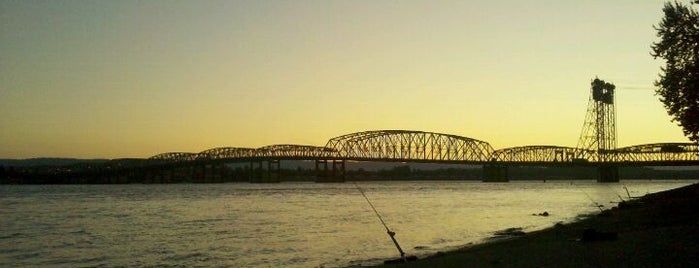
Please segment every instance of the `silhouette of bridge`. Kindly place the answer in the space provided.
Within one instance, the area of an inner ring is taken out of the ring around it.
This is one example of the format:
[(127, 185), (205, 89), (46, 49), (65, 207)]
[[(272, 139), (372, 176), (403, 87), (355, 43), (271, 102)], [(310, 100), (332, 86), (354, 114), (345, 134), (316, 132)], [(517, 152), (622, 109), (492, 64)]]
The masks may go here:
[[(281, 160), (338, 160), (361, 161), (405, 162), (440, 163), (471, 164), (480, 165), (494, 163), (516, 165), (595, 165), (601, 162), (590, 157), (596, 153), (589, 150), (572, 147), (540, 145), (505, 148), (496, 150), (487, 142), (471, 138), (448, 134), (420, 131), (398, 130), (379, 130), (353, 133), (330, 139), (325, 146), (318, 146), (289, 144), (271, 145), (258, 148), (224, 147), (209, 149), (198, 153), (182, 152), (171, 152), (159, 154), (149, 158), (151, 163), (205, 162), (239, 162)], [(699, 165), (699, 146), (695, 143), (656, 143), (624, 147), (608, 153), (613, 155), (610, 161), (603, 162), (627, 165), (654, 166)]]
[[(285, 144), (264, 146), (260, 148), (223, 147), (206, 150), (198, 153), (180, 152), (169, 152), (156, 155), (148, 159), (154, 165), (172, 165), (209, 164), (239, 162), (250, 162), (250, 171), (255, 170), (254, 164), (257, 163), (259, 171), (263, 169), (262, 162), (267, 162), (267, 173), (271, 172), (275, 166), (279, 169), (279, 160), (315, 160), (317, 172), (321, 166), (327, 171), (328, 163), (332, 163), (332, 175), (330, 181), (344, 180), (345, 161), (420, 162), (483, 165), (483, 177), (485, 181), (507, 181), (507, 167), (532, 165), (539, 166), (596, 166), (599, 170), (599, 181), (610, 182), (619, 181), (618, 166), (676, 166), (699, 165), (699, 146), (695, 143), (664, 143), (644, 144), (618, 148), (616, 142), (615, 85), (596, 78), (591, 83), (590, 95), (587, 113), (577, 147), (542, 145), (534, 145), (495, 149), (486, 141), (456, 135), (422, 131), (400, 130), (376, 130), (352, 133), (332, 138), (323, 146)], [(251, 177), (262, 177), (251, 172)], [(336, 179), (338, 173), (340, 178)]]
[[(115, 159), (99, 164), (85, 164), (69, 167), (52, 167), (8, 173), (40, 179), (46, 176), (52, 176), (60, 181), (69, 183), (91, 181), (106, 183), (191, 181), (225, 181), (226, 164), (249, 163), (242, 171), (236, 169), (235, 180), (246, 175), (251, 182), (278, 182), (282, 176), (280, 161), (297, 160), (315, 161), (316, 182), (344, 181), (347, 161), (365, 162), (441, 163), (450, 164), (481, 165), (483, 170), (482, 181), (508, 181), (508, 168), (519, 166), (539, 166), (546, 167), (569, 166), (582, 166), (597, 167), (598, 182), (619, 182), (619, 167), (630, 166), (699, 166), (699, 145), (695, 143), (664, 143), (642, 144), (618, 148), (616, 142), (616, 120), (614, 94), (614, 85), (595, 78), (591, 84), (587, 113), (577, 146), (532, 145), (495, 149), (486, 141), (457, 135), (413, 130), (375, 130), (352, 133), (332, 138), (325, 145), (277, 144), (256, 148), (234, 147), (218, 147), (199, 152), (170, 152), (158, 154), (146, 159)], [(3, 167), (3, 174), (8, 174)]]
[(288, 144), (270, 145), (258, 148), (230, 147), (214, 148), (199, 152), (170, 152), (158, 154), (147, 159), (115, 159), (97, 167), (90, 166), (77, 169), (94, 174), (112, 174), (116, 176), (131, 176), (160, 177), (159, 181), (168, 181), (165, 176), (196, 176), (205, 178), (230, 163), (250, 163), (246, 170), (251, 182), (278, 182), (281, 176), (280, 161), (291, 160), (304, 160), (315, 161), (315, 173), (319, 182), (344, 181), (346, 161), (402, 162), (411, 163), (442, 163), (483, 165), (483, 181), (508, 181), (508, 167), (517, 166), (590, 166), (598, 168), (598, 182), (619, 182), (619, 166), (688, 166), (699, 165), (699, 145), (695, 143), (665, 143), (643, 144), (617, 148), (614, 93), (615, 85), (594, 78), (591, 87), (587, 113), (577, 147), (534, 145), (495, 149), (486, 141), (458, 135), (409, 130), (376, 130), (352, 133), (332, 138), (323, 146)]
[[(269, 165), (279, 165), (280, 160), (309, 160), (316, 161), (316, 166), (327, 166), (328, 161), (334, 165), (338, 173), (344, 173), (345, 161), (411, 162), (418, 163), (443, 163), (481, 165), (497, 172), (502, 172), (502, 167), (513, 166), (636, 166), (684, 166), (699, 165), (699, 146), (695, 143), (660, 143), (629, 146), (606, 152), (610, 157), (604, 161), (594, 155), (601, 153), (593, 150), (572, 147), (541, 145), (513, 147), (495, 150), (488, 142), (472, 138), (455, 135), (420, 131), (398, 130), (375, 130), (348, 134), (330, 139), (325, 146), (317, 146), (288, 144), (272, 145), (256, 148), (225, 147), (209, 149), (198, 153), (182, 152), (168, 152), (149, 157), (148, 162), (152, 165), (201, 165), (221, 163), (250, 162), (251, 170), (256, 162), (262, 168), (261, 162), (268, 162), (268, 171), (273, 169)], [(506, 180), (506, 178), (490, 178), (494, 180)]]

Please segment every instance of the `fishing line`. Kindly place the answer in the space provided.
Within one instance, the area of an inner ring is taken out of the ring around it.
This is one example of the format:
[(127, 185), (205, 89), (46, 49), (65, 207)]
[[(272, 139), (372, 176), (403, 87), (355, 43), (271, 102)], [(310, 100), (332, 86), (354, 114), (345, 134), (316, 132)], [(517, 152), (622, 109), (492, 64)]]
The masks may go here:
[(646, 91), (655, 90), (656, 88), (648, 86), (621, 86), (616, 89), (625, 90), (639, 90)]
[(648, 81), (634, 80), (628, 80), (624, 81), (617, 81), (620, 83), (616, 84), (616, 89), (623, 90), (641, 90), (645, 91), (656, 90), (657, 88), (653, 83)]
[(603, 211), (602, 207), (604, 206), (602, 205), (601, 205), (597, 202), (592, 199), (590, 195), (585, 192), (582, 188), (577, 185), (573, 183), (570, 183), (574, 185), (575, 185), (577, 189), (584, 193), (587, 198), (593, 203), (595, 204), (598, 209), (602, 212)]
[(356, 183), (357, 182), (353, 182), (353, 183), (365, 199), (367, 201), (386, 230), (388, 235), (389, 235), (400, 254), (402, 260), (407, 262), (404, 251), (402, 249), (395, 238), (395, 232), (391, 231), (379, 213), (363, 191)]

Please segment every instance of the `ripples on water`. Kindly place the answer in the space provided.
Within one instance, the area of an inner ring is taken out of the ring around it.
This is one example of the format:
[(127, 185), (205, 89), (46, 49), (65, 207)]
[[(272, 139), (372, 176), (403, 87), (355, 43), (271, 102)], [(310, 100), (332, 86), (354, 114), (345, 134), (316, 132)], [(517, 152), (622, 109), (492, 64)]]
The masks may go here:
[[(350, 183), (332, 184), (298, 183), (263, 184), (231, 183), (227, 184), (112, 185), (1, 185), (0, 191), (0, 267), (46, 266), (57, 267), (91, 266), (104, 267), (319, 267), (331, 267), (375, 263), (398, 254), (380, 222), (354, 185)], [(402, 247), (411, 254), (426, 255), (481, 241), (496, 231), (512, 227), (521, 227), (528, 231), (544, 228), (560, 221), (572, 221), (577, 215), (598, 211), (591, 200), (609, 207), (627, 194), (623, 187), (627, 186), (633, 196), (684, 186), (697, 181), (625, 181), (621, 184), (600, 184), (590, 181), (489, 183), (446, 181), (421, 181), (417, 182), (365, 182), (359, 183), (396, 236)], [(550, 217), (531, 216), (544, 211), (550, 212)]]

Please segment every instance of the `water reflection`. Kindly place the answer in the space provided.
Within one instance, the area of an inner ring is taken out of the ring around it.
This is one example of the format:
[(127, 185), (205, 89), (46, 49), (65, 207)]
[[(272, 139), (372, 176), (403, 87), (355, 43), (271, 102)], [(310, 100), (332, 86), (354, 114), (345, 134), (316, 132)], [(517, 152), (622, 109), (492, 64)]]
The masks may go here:
[[(234, 184), (120, 185), (0, 186), (0, 266), (119, 266), (140, 267), (160, 265), (235, 267), (280, 267), (339, 266), (377, 261), (397, 256), (397, 251), (373, 211), (352, 183), (326, 184), (301, 183), (260, 184)], [(491, 183), (446, 181), (442, 182), (363, 182), (359, 184), (396, 236), (404, 250), (411, 254), (425, 255), (485, 239), (495, 231), (520, 226), (526, 231), (543, 228), (560, 221), (571, 221), (580, 213), (596, 212), (595, 202), (607, 206), (627, 195), (624, 186), (635, 196), (690, 184), (695, 181), (626, 181), (622, 184), (601, 184), (591, 181)], [(547, 217), (531, 216), (544, 211), (551, 214)]]

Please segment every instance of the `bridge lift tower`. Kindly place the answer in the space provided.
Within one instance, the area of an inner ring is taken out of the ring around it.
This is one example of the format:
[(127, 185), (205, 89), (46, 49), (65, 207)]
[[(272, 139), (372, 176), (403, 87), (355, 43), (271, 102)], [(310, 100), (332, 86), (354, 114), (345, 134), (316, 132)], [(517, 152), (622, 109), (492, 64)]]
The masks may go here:
[(619, 182), (619, 168), (615, 165), (617, 144), (616, 135), (616, 119), (614, 85), (596, 78), (591, 82), (591, 89), (587, 112), (577, 147), (583, 152), (578, 158), (598, 163), (598, 176), (597, 180), (600, 182)]

